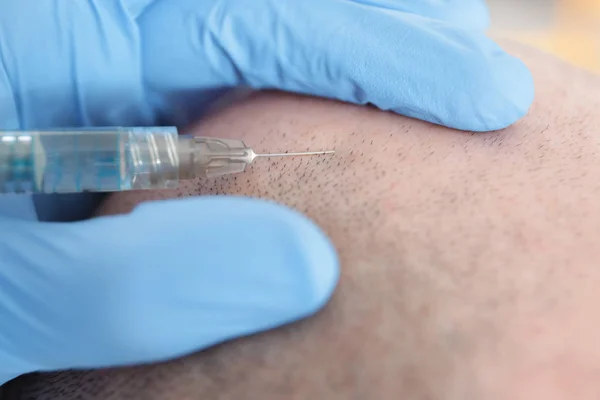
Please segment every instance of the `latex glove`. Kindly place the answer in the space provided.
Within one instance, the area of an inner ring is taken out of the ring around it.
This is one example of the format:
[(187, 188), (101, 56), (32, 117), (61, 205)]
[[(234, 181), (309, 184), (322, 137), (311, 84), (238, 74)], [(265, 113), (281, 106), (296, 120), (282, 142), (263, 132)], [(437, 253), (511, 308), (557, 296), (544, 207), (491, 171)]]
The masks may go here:
[[(503, 128), (525, 115), (533, 96), (532, 80), (526, 68), (482, 35), (488, 16), (480, 1), (220, 0), (90, 0), (84, 1), (0, 0), (0, 123), (4, 129), (88, 125), (142, 125), (187, 122), (231, 87), (275, 88), (376, 106), (459, 129), (484, 130)], [(201, 198), (144, 205), (130, 215), (69, 224), (47, 224), (15, 218), (17, 210), (34, 217), (32, 205), (23, 201), (0, 208), (8, 217), (0, 219), (0, 382), (29, 371), (114, 366), (168, 359), (206, 347), (223, 340), (277, 326), (315, 312), (327, 301), (337, 281), (338, 265), (334, 250), (323, 234), (305, 218), (272, 204), (246, 199)]]

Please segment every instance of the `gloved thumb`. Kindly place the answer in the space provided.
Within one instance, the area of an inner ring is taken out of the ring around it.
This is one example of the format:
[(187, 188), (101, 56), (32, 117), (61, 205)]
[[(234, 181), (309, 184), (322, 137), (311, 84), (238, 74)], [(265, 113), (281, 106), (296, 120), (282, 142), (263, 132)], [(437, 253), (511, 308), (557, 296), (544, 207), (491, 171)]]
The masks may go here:
[(190, 353), (229, 339), (272, 328), (312, 314), (322, 307), (331, 295), (338, 279), (338, 261), (331, 243), (315, 225), (303, 216), (273, 203), (242, 198), (205, 197), (143, 204), (129, 215), (106, 217), (74, 224), (46, 224), (3, 219), (0, 242), (0, 379), (32, 371), (118, 366), (164, 360)]

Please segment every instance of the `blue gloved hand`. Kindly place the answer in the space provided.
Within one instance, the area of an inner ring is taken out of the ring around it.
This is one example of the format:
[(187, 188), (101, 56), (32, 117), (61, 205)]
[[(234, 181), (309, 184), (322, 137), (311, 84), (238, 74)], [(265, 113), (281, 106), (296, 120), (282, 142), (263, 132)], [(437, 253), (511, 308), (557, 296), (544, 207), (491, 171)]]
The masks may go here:
[[(88, 0), (84, 1), (0, 0), (0, 127), (29, 129), (33, 127), (186, 124), (232, 87), (275, 88), (358, 103), (370, 103), (387, 110), (460, 129), (479, 131), (504, 128), (526, 114), (533, 97), (532, 77), (522, 63), (504, 53), (482, 34), (489, 18), (481, 1), (473, 0), (201, 0)], [(37, 223), (31, 199), (4, 197), (0, 206), (0, 272), (0, 383), (28, 371), (114, 366), (161, 360), (182, 355), (230, 338), (270, 328), (312, 314), (327, 301), (337, 281), (338, 265), (333, 247), (317, 227), (298, 214), (275, 205), (250, 199), (200, 198), (143, 205), (130, 215), (67, 224)]]

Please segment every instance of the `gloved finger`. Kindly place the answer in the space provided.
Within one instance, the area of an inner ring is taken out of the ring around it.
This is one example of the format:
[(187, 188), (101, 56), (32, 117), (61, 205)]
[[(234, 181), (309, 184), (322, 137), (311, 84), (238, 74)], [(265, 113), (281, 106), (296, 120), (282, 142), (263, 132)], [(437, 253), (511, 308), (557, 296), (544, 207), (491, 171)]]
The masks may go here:
[(347, 0), (358, 3), (388, 9), (417, 14), (423, 16), (454, 24), (461, 28), (485, 30), (489, 27), (490, 21), (489, 10), (484, 0), (422, 0), (418, 1), (410, 0)]
[(533, 100), (533, 81), (530, 73), (521, 61), (507, 54), (483, 34), (413, 14), (390, 11), (345, 0), (319, 0), (293, 1), (255, 0), (251, 7), (240, 7), (239, 1), (227, 0), (199, 2), (195, 0), (156, 1), (138, 20), (142, 40), (146, 78), (151, 93), (184, 92), (195, 88), (246, 85), (259, 89), (275, 88), (362, 104), (371, 103), (382, 109), (463, 130), (484, 131), (501, 129), (513, 123), (526, 114)]
[(332, 244), (314, 224), (301, 215), (272, 203), (242, 198), (205, 197), (144, 204), (128, 215), (102, 218), (72, 224), (48, 224), (2, 220), (4, 229), (0, 232), (0, 327), (0, 375), (5, 376), (37, 370), (105, 367), (163, 360), (189, 353), (229, 339), (275, 327), (309, 315), (323, 306), (332, 293), (338, 278), (338, 262)]

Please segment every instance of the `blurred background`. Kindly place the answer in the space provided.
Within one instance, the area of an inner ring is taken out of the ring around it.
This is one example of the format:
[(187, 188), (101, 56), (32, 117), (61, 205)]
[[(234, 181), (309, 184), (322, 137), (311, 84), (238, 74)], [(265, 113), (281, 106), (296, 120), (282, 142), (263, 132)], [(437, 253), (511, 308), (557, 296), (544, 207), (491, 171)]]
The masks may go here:
[(491, 11), (492, 21), (492, 32), (500, 35), (518, 40), (545, 50), (582, 67), (600, 72), (600, 0), (487, 0)]

